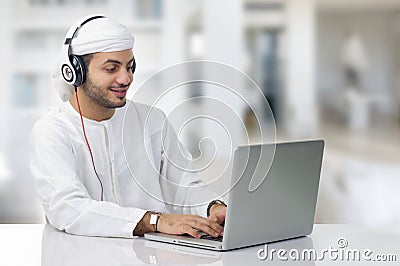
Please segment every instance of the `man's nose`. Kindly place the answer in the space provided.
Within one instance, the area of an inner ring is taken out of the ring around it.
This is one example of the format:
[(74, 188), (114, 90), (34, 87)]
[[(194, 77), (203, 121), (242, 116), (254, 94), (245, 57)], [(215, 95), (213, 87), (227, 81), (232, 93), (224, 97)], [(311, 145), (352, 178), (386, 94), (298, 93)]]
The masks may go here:
[(131, 71), (127, 70), (121, 70), (117, 78), (117, 82), (120, 84), (122, 84), (126, 85), (132, 82), (133, 80), (133, 75)]

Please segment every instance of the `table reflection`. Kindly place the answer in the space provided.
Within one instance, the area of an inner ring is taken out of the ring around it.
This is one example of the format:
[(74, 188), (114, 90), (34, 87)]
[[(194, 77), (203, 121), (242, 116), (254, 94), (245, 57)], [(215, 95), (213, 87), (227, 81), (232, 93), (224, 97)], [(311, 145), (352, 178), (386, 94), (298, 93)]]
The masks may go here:
[(46, 225), (43, 232), (42, 241), (42, 266), (52, 266), (56, 265), (60, 266), (67, 265), (71, 266), (88, 265), (106, 265), (110, 266), (115, 265), (131, 265), (133, 262), (138, 260), (135, 253), (132, 249), (132, 239), (111, 238), (93, 237), (78, 236), (69, 234), (59, 231), (50, 225)]
[[(269, 257), (265, 260), (260, 260), (257, 255), (257, 251), (266, 247), (264, 245), (223, 252), (211, 251), (195, 248), (157, 242), (146, 240), (142, 238), (131, 239), (90, 237), (71, 235), (57, 230), (50, 225), (46, 225), (43, 232), (42, 243), (42, 266), (85, 265), (95, 265), (99, 266), (104, 265), (110, 266), (115, 265), (154, 264), (205, 265), (211, 264), (216, 265), (258, 265), (256, 264), (280, 265), (284, 263), (286, 265), (316, 265), (311, 261), (279, 261), (276, 256), (272, 262)], [(313, 244), (312, 239), (308, 237), (302, 237), (300, 238), (268, 244), (268, 248), (277, 250), (281, 249), (290, 250), (295, 249), (300, 252), (304, 249), (313, 249)]]

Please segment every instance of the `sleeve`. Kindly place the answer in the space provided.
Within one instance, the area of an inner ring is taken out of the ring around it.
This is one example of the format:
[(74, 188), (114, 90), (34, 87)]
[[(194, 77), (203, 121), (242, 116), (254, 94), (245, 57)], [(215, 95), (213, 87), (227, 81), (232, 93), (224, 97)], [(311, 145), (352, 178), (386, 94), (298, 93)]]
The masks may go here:
[(165, 121), (162, 136), (161, 150), (160, 185), (162, 189), (164, 198), (168, 203), (166, 205), (168, 210), (174, 213), (196, 214), (207, 218), (207, 208), (209, 203), (213, 200), (218, 199), (223, 200), (218, 194), (208, 188), (206, 183), (202, 179), (201, 175), (193, 169), (192, 161), (192, 157), (190, 153), (180, 141), (172, 125), (167, 121)]
[(132, 238), (134, 229), (145, 213), (143, 209), (122, 207), (116, 204), (109, 202), (93, 200), (90, 196), (85, 187), (79, 179), (75, 171), (75, 162), (72, 147), (64, 128), (60, 125), (54, 125), (54, 123), (44, 122), (40, 120), (34, 127), (30, 135), (31, 161), (31, 170), (34, 177), (34, 182), (36, 191), (40, 199), (49, 223), (58, 229), (72, 234), (92, 236), (117, 237)]

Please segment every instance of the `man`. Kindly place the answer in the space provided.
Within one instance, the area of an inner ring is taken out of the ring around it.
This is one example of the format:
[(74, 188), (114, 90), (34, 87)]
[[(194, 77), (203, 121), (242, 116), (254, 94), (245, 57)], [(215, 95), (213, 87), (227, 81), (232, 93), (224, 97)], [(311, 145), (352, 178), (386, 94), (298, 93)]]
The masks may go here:
[(31, 167), (35, 180), (35, 186), (42, 203), (48, 222), (57, 228), (73, 234), (96, 236), (131, 237), (153, 231), (175, 234), (189, 234), (195, 237), (200, 237), (199, 230), (214, 236), (222, 236), (226, 209), (226, 205), (219, 200), (211, 200), (218, 197), (206, 189), (205, 185), (191, 168), (190, 155), (181, 145), (173, 129), (160, 110), (126, 100), (126, 94), (132, 82), (136, 63), (132, 52), (134, 39), (126, 27), (113, 19), (101, 16), (90, 16), (76, 22), (68, 32), (63, 46), (59, 65), (53, 75), (53, 80), (60, 96), (65, 102), (49, 111), (35, 125), (30, 135), (31, 151)]

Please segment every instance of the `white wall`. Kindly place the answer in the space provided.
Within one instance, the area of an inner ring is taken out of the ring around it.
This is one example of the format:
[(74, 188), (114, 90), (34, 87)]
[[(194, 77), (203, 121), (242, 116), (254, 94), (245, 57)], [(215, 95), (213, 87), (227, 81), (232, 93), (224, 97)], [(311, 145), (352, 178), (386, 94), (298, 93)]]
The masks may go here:
[[(205, 46), (205, 59), (226, 64), (239, 69), (243, 69), (244, 57), (244, 40), (242, 0), (230, 0), (218, 1), (208, 0), (203, 2), (203, 23)], [(207, 96), (216, 99), (224, 100), (232, 110), (236, 110), (241, 117), (243, 116), (244, 106), (236, 103), (235, 98), (229, 98), (229, 95), (223, 89), (218, 91), (207, 86), (205, 90)], [(225, 157), (230, 155), (233, 147), (226, 146), (226, 135), (220, 134), (215, 136), (214, 142), (218, 145), (218, 151)], [(245, 136), (234, 136), (235, 133), (240, 132), (241, 127), (232, 120), (232, 122), (224, 121), (227, 128), (231, 128), (230, 134), (232, 139), (240, 139), (240, 143), (245, 142)], [(213, 124), (208, 123), (203, 126), (206, 134), (217, 132), (220, 127)], [(244, 84), (236, 84), (236, 88), (230, 88), (238, 91), (238, 93), (243, 94), (242, 88)], [(206, 101), (204, 107), (206, 109), (215, 109)], [(232, 116), (232, 113), (226, 113), (226, 117)], [(216, 112), (221, 112), (221, 110), (213, 110)], [(229, 5), (229, 11), (226, 10)]]
[(286, 127), (291, 135), (302, 136), (309, 136), (315, 134), (318, 130), (318, 113), (316, 99), (315, 72), (315, 12), (316, 8), (314, 0), (287, 0), (286, 20), (287, 34), (287, 67), (285, 99), (285, 105)]

